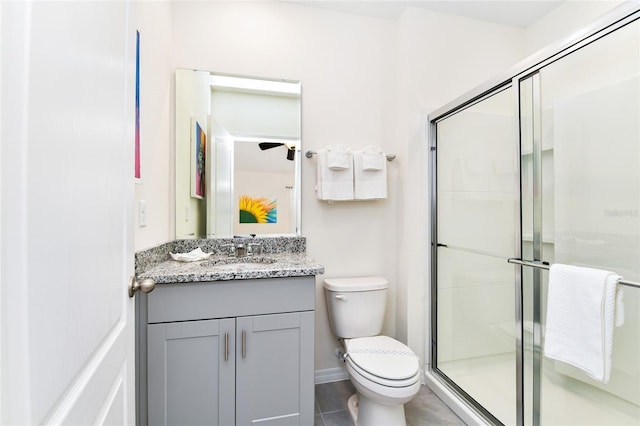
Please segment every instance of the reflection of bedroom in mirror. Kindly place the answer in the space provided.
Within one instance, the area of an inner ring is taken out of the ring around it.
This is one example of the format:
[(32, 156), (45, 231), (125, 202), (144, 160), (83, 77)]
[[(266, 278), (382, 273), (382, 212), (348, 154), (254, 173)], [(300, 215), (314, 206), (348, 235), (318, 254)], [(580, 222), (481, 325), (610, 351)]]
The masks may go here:
[[(176, 182), (175, 195), (176, 238), (226, 237), (253, 234), (283, 235), (300, 234), (299, 220), (300, 216), (301, 89), (299, 82), (221, 75), (203, 71), (177, 69), (176, 74)], [(196, 189), (204, 188), (204, 195), (194, 190), (196, 177), (204, 176), (205, 182)], [(204, 173), (198, 169), (203, 152), (197, 150), (204, 146)], [(206, 137), (196, 137), (195, 122), (203, 130)], [(206, 143), (196, 145), (195, 138)]]

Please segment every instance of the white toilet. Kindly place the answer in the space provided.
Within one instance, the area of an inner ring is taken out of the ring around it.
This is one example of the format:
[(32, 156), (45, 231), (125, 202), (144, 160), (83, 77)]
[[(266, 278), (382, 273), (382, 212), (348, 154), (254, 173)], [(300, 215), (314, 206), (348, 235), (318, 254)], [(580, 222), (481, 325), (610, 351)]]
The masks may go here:
[(385, 312), (388, 281), (381, 277), (359, 277), (357, 278), (332, 278), (324, 280), (324, 288), (330, 325), (333, 332), (343, 343), (345, 353), (344, 358), (351, 381), (358, 392), (349, 399), (348, 404), (355, 426), (405, 426), (404, 404), (412, 399), (420, 390), (420, 368), (417, 356), (404, 344), (387, 336), (380, 336)]

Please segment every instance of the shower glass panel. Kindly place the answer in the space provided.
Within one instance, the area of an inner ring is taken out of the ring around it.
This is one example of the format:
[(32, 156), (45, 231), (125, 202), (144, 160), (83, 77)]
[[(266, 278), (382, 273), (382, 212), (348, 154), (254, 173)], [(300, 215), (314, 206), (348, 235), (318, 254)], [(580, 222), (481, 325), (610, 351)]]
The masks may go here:
[[(520, 69), (490, 88), (483, 86), (436, 112), (430, 122), (432, 178), (432, 226), (431, 347), (432, 374), (428, 378), (460, 399), (462, 411), (471, 406), (490, 423), (522, 426), (608, 425), (640, 425), (640, 291), (633, 282), (640, 282), (640, 7), (628, 12), (621, 10), (586, 31), (585, 35)], [(601, 383), (575, 367), (544, 356), (549, 284), (549, 265), (556, 263), (610, 270), (623, 277), (627, 283), (618, 283), (617, 292), (624, 292), (624, 322), (614, 329), (610, 379)]]
[[(540, 163), (541, 233), (539, 243), (542, 261), (611, 270), (631, 281), (640, 280), (640, 25), (636, 21), (544, 67), (539, 70), (539, 105), (534, 106), (534, 115), (539, 114), (540, 139), (539, 143)], [(624, 324), (614, 330), (611, 376), (609, 383), (598, 382), (570, 365), (542, 357), (540, 368), (539, 416), (541, 425), (640, 425), (640, 295), (640, 289), (618, 286), (618, 291), (624, 290)], [(548, 272), (540, 272), (540, 298), (541, 340), (544, 348), (544, 337), (548, 283)], [(526, 207), (525, 181), (537, 178), (525, 176), (526, 167), (524, 155), (522, 159), (523, 199), (523, 227)], [(523, 240), (523, 257), (528, 248)], [(523, 276), (525, 290), (529, 284)], [(529, 336), (525, 331), (525, 345)], [(532, 207), (533, 217), (537, 211)]]
[(517, 257), (516, 231), (519, 227), (517, 147), (514, 143), (515, 123), (512, 87), (507, 87), (436, 123), (437, 142), (436, 157), (437, 165), (437, 317), (435, 335), (434, 368), (456, 387), (502, 423), (516, 425), (516, 340), (514, 267), (506, 262), (506, 258)]

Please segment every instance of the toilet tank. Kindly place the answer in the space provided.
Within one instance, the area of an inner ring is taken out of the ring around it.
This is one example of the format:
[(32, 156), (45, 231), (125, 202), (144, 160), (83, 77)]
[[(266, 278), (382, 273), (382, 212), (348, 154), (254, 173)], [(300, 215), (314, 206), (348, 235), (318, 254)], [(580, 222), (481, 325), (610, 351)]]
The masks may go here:
[(356, 277), (354, 278), (328, 278), (324, 280), (324, 290), (330, 325), (332, 331), (335, 336), (341, 338), (350, 338), (374, 336), (380, 334), (384, 319), (386, 304), (388, 281), (381, 277)]

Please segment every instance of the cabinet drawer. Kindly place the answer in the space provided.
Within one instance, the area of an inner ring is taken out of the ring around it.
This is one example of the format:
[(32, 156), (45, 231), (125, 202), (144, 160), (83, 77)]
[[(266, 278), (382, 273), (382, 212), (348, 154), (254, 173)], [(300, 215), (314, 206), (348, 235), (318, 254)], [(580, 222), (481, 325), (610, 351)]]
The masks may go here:
[(306, 277), (276, 278), (265, 279), (220, 281), (177, 284), (157, 284), (155, 290), (147, 295), (147, 307), (148, 323), (193, 320), (300, 311), (315, 310), (315, 276)]

